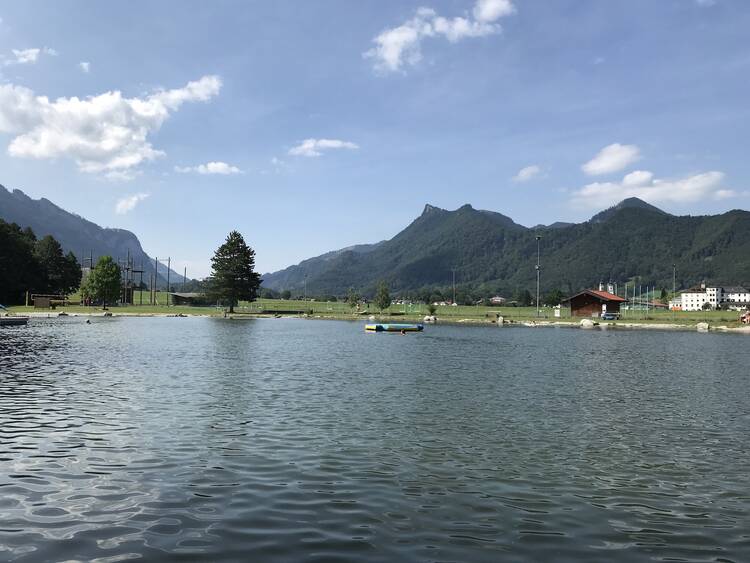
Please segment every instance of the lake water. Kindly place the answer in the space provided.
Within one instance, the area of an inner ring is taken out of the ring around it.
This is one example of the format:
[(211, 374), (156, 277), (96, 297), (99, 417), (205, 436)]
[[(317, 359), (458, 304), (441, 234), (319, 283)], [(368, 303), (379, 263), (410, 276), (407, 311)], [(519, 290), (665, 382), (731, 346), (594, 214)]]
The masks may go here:
[(0, 560), (21, 561), (178, 561), (687, 561), (750, 561), (750, 340), (747, 336), (641, 331), (428, 326), (422, 334), (365, 334), (362, 323), (291, 319), (231, 320), (200, 318), (96, 318), (88, 326), (82, 318), (33, 320), (28, 327), (0, 329)]

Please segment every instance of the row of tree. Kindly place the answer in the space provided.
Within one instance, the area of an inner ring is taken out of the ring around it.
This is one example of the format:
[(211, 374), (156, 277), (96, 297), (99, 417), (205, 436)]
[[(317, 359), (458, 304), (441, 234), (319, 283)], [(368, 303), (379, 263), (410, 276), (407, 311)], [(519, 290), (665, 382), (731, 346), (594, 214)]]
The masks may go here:
[[(16, 224), (0, 221), (0, 304), (19, 304), (25, 301), (26, 292), (32, 293), (66, 296), (80, 289), (82, 301), (88, 304), (101, 304), (105, 307), (119, 300), (122, 287), (121, 269), (111, 256), (101, 256), (82, 284), (82, 272), (80, 264), (73, 253), (64, 254), (58, 241), (50, 235), (38, 240), (30, 228), (22, 229)], [(259, 274), (254, 271), (254, 250), (247, 245), (239, 232), (232, 231), (224, 243), (216, 251), (212, 261), (212, 276), (200, 285), (211, 298), (228, 306), (231, 313), (239, 300), (254, 300), (257, 296), (261, 282)]]
[[(451, 288), (432, 288), (414, 292), (401, 293), (396, 297), (419, 303), (430, 303), (448, 301), (452, 301), (453, 294)], [(491, 295), (484, 292), (478, 292), (469, 290), (464, 287), (456, 290), (456, 302), (461, 305), (489, 304)], [(319, 301), (328, 301), (332, 302), (343, 301), (353, 306), (365, 299), (361, 294), (351, 287), (346, 296), (340, 297), (333, 295), (316, 295), (312, 297)], [(521, 306), (534, 306), (534, 297), (528, 289), (517, 290), (506, 302)], [(543, 294), (540, 299), (541, 304), (547, 306), (557, 306), (567, 297), (560, 289), (554, 289)], [(381, 280), (377, 285), (372, 300), (377, 303), (387, 292), (390, 299), (390, 290), (387, 282)], [(266, 294), (264, 289), (263, 298), (297, 299), (301, 296), (294, 296), (291, 291), (285, 290), (278, 293), (270, 291)]]
[(26, 292), (41, 294), (67, 295), (76, 291), (81, 284), (81, 266), (73, 253), (64, 254), (60, 243), (50, 235), (38, 239), (30, 228), (22, 229), (15, 223), (6, 223), (0, 219), (0, 303), (11, 304), (19, 304), (25, 301)]

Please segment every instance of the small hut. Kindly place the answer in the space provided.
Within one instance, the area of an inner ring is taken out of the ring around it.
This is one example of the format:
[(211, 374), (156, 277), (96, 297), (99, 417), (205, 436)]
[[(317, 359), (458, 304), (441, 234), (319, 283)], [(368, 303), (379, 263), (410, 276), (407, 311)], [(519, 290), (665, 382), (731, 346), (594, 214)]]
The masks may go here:
[(621, 303), (626, 302), (626, 299), (609, 292), (601, 290), (586, 289), (564, 300), (562, 304), (568, 304), (571, 311), (571, 316), (578, 317), (598, 317), (603, 313), (613, 313), (619, 315)]

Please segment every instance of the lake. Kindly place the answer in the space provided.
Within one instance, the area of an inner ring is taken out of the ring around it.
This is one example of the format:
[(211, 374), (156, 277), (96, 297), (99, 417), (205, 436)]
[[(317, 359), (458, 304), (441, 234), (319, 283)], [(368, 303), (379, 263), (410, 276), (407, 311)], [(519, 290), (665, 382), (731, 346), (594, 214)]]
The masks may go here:
[(0, 560), (23, 561), (374, 561), (750, 561), (750, 341), (747, 336), (676, 332), (507, 327), (427, 326), (421, 334), (366, 334), (361, 323), (291, 319), (228, 320), (205, 318), (93, 318), (71, 318), (32, 320), (28, 327), (0, 329)]

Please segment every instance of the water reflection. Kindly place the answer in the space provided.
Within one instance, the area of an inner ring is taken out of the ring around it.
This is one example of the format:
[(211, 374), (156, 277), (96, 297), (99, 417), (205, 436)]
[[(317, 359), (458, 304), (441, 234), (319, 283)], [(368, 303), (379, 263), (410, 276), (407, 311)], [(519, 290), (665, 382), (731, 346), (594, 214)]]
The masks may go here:
[(292, 320), (156, 319), (97, 319), (90, 325), (72, 318), (33, 322), (24, 330), (3, 331), (0, 340), (0, 551), (0, 558), (33, 561), (108, 558), (243, 560), (250, 554), (261, 560), (517, 560), (594, 561), (748, 559), (750, 546), (747, 536), (748, 394), (744, 340), (722, 335), (434, 327), (419, 335), (365, 335), (359, 324)]

